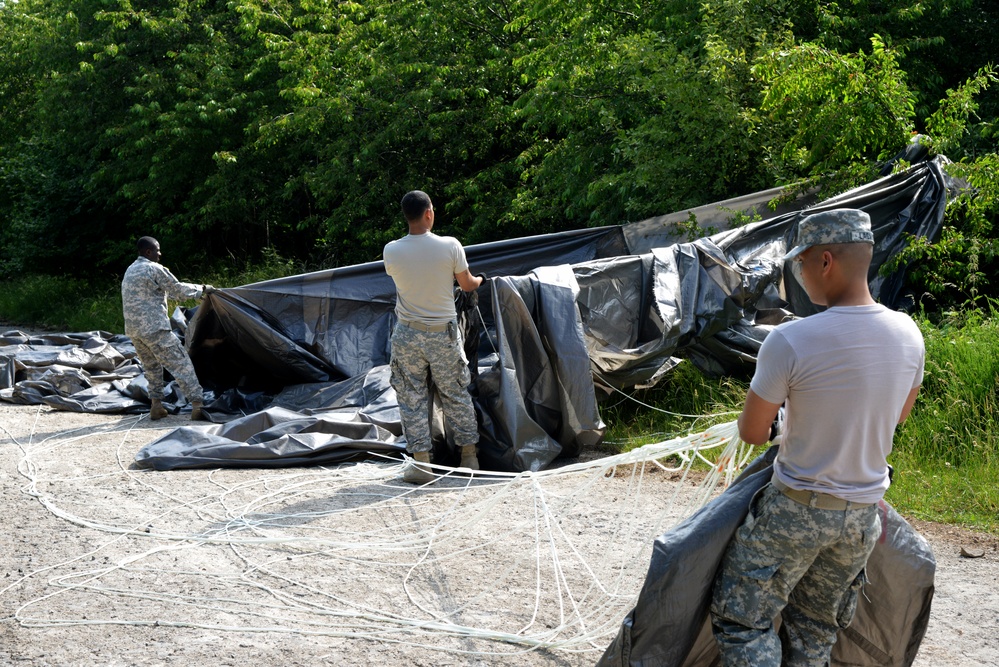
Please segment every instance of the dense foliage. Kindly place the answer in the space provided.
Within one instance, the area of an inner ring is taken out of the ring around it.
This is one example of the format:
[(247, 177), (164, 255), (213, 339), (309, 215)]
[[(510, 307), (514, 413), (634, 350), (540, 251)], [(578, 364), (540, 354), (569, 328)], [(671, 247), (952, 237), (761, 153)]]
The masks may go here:
[(999, 203), (995, 128), (999, 97), (993, 89), (998, 8), (988, 0), (709, 0), (558, 0), (367, 0), (0, 0), (0, 260), (0, 279), (36, 272), (83, 277), (118, 276), (142, 233), (160, 237), (168, 264), (182, 272), (257, 263), (264, 251), (318, 268), (377, 259), (384, 242), (403, 231), (397, 204), (406, 189), (424, 188), (436, 199), (440, 228), (470, 243), (585, 226), (627, 222), (778, 185), (823, 186), (826, 195), (868, 180), (917, 133), (926, 134), (933, 150), (947, 155), (976, 188), (956, 204), (941, 243), (914, 246), (906, 260), (932, 258), (920, 275), (928, 292), (947, 299), (985, 296), (996, 251), (993, 227)]

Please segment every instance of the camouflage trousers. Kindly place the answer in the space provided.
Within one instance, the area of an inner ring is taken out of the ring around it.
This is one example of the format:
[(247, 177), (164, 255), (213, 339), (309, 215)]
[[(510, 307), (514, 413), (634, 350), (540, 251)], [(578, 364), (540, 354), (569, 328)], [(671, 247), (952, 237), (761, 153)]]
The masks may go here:
[(441, 399), (444, 416), (454, 435), (455, 444), (460, 447), (477, 444), (479, 438), (474, 408), (468, 390), (470, 375), (460, 335), (455, 325), (443, 332), (424, 332), (397, 323), (392, 337), (391, 360), (391, 385), (396, 391), (408, 453), (432, 450), (432, 439), (430, 426), (431, 412), (431, 382), (437, 390)]
[(163, 330), (147, 335), (129, 335), (141, 362), (148, 385), (149, 399), (164, 399), (164, 368), (173, 375), (185, 397), (190, 402), (203, 402), (203, 390), (198, 380), (192, 361), (178, 338), (171, 331)]
[[(762, 489), (726, 551), (714, 587), (711, 609), (712, 627), (723, 666), (767, 667), (828, 665), (838, 630), (849, 625), (856, 609), (857, 598), (865, 579), (865, 566), (882, 529), (877, 504), (844, 510), (818, 510), (788, 498), (771, 484)], [(781, 615), (783, 646), (773, 623)]]

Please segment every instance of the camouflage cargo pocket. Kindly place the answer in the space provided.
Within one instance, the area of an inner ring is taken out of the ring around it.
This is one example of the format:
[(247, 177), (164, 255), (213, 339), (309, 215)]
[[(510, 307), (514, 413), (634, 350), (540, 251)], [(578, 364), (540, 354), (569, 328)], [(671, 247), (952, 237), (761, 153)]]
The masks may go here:
[(863, 587), (867, 582), (866, 569), (863, 569), (857, 576), (847, 590), (840, 602), (836, 617), (837, 624), (841, 628), (847, 628), (851, 623), (857, 608), (859, 595)]
[(785, 605), (789, 591), (786, 583), (781, 575), (781, 563), (740, 544), (733, 546), (730, 560), (725, 565), (716, 583), (711, 611), (717, 616), (742, 626), (763, 629), (769, 627), (776, 613)]

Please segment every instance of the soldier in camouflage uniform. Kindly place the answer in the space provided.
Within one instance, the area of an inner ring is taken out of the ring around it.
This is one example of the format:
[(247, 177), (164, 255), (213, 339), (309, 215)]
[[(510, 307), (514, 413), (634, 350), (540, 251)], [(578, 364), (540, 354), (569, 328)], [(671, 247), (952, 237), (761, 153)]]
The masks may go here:
[(192, 420), (203, 419), (203, 393), (190, 358), (171, 328), (167, 312), (167, 297), (177, 300), (200, 298), (215, 289), (208, 285), (194, 285), (178, 281), (167, 268), (158, 263), (161, 256), (159, 241), (150, 237), (143, 237), (138, 240), (139, 257), (126, 270), (122, 283), (122, 300), (126, 334), (131, 340), (141, 361), (148, 384), (151, 403), (150, 418), (156, 420), (168, 415), (162, 404), (164, 396), (164, 368), (173, 375), (185, 397), (192, 403)]
[[(767, 336), (759, 352), (757, 367), (738, 423), (742, 440), (759, 445), (776, 436), (771, 429), (782, 403), (785, 407), (784, 425), (771, 483), (762, 489), (726, 551), (715, 583), (711, 608), (712, 626), (723, 666), (827, 666), (837, 633), (852, 621), (869, 556), (881, 532), (878, 504), (889, 484), (888, 456), (896, 426), (908, 416), (921, 384), (925, 351), (920, 331), (907, 315), (886, 309), (871, 298), (867, 278), (874, 245), (869, 216), (861, 210), (839, 209), (810, 215), (799, 221), (797, 245), (784, 257), (814, 303), (827, 307), (823, 312), (779, 325)], [(779, 614), (782, 624), (780, 637), (773, 624)]]
[[(392, 338), (391, 367), (391, 383), (397, 394), (407, 449), (417, 463), (429, 464), (432, 445), (430, 427), (431, 392), (429, 378), (441, 396), (444, 415), (454, 434), (455, 443), (461, 448), (461, 467), (479, 470), (477, 455), (478, 429), (473, 405), (468, 390), (470, 375), (457, 322), (453, 293), (454, 280), (465, 292), (472, 292), (482, 284), (483, 277), (470, 274), (463, 247), (456, 239), (432, 234), (435, 212), (429, 196), (419, 190), (406, 193), (402, 201), (403, 213), (409, 225), (409, 235), (386, 244), (383, 255), (386, 272), (393, 278), (397, 293), (396, 309), (397, 323)], [(428, 467), (414, 464), (405, 468), (404, 481), (423, 484), (435, 480)]]

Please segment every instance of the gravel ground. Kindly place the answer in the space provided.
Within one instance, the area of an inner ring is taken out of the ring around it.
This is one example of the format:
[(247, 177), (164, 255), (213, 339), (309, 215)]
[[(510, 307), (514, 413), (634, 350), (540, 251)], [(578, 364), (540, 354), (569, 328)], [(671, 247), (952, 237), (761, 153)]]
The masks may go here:
[[(612, 476), (572, 475), (506, 487), (454, 477), (423, 491), (398, 482), (398, 466), (390, 462), (332, 469), (242, 470), (152, 472), (133, 467), (134, 453), (161, 434), (189, 422), (175, 415), (154, 424), (142, 417), (67, 413), (38, 407), (0, 404), (0, 493), (6, 510), (0, 548), (0, 665), (240, 665), (593, 665), (609, 642), (645, 576), (651, 539), (680, 514), (696, 488), (661, 470), (638, 477), (620, 469)], [(932, 544), (939, 565), (930, 627), (915, 664), (920, 667), (999, 665), (999, 539), (937, 524), (913, 522)]]

